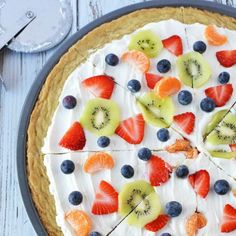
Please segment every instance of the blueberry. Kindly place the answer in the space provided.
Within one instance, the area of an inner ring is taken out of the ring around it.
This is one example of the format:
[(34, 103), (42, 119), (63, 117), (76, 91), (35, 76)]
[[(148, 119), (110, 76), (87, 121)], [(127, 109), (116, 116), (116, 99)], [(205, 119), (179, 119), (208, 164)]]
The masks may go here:
[(221, 72), (218, 77), (218, 81), (222, 84), (227, 84), (228, 83), (230, 78), (230, 74), (227, 72)]
[(69, 174), (73, 173), (74, 169), (75, 169), (75, 165), (74, 165), (73, 161), (69, 160), (66, 160), (62, 162), (61, 165), (61, 171), (65, 174)]
[(111, 66), (115, 66), (119, 63), (119, 59), (117, 55), (111, 53), (111, 54), (106, 55), (105, 60), (107, 64)]
[(172, 202), (168, 202), (165, 207), (165, 210), (166, 214), (170, 216), (171, 217), (176, 217), (180, 215), (182, 211), (182, 206), (179, 202), (175, 201), (170, 201)]
[(129, 178), (133, 177), (134, 173), (134, 170), (132, 166), (128, 165), (124, 165), (121, 169), (121, 173), (125, 178)]
[(64, 96), (62, 103), (64, 107), (68, 109), (72, 109), (76, 106), (77, 102), (75, 97), (70, 95), (69, 95), (65, 97)]
[(193, 50), (202, 54), (203, 53), (206, 51), (206, 44), (202, 41), (198, 41), (196, 42), (195, 42), (193, 46)]
[(214, 185), (214, 189), (217, 194), (222, 195), (226, 194), (229, 190), (230, 189), (230, 185), (229, 185), (228, 181), (227, 181), (223, 179), (219, 180), (217, 180)]
[(214, 110), (216, 105), (215, 104), (214, 100), (210, 98), (207, 97), (203, 99), (202, 100), (200, 104), (201, 109), (206, 112), (210, 112)]
[(130, 91), (134, 93), (138, 92), (141, 88), (141, 85), (139, 81), (134, 79), (133, 79), (129, 81), (127, 85), (127, 86)]
[(90, 233), (89, 236), (101, 236), (103, 235), (98, 232), (94, 231)]
[(186, 90), (181, 90), (183, 91), (180, 91), (178, 95), (178, 99), (179, 103), (183, 105), (187, 105), (191, 103), (193, 98), (192, 99), (192, 95), (191, 92), (190, 92)]
[(104, 148), (108, 146), (109, 146), (110, 142), (110, 139), (109, 138), (105, 136), (102, 136), (98, 138), (97, 142), (98, 146)]
[(142, 148), (138, 151), (138, 155), (139, 159), (144, 160), (142, 161), (147, 161), (151, 158), (152, 154), (151, 150), (148, 148), (144, 147)]
[(73, 205), (78, 205), (82, 203), (83, 198), (82, 194), (78, 191), (74, 191), (70, 193), (69, 198), (68, 198), (70, 203)]
[(181, 166), (177, 167), (176, 172), (176, 176), (180, 178), (184, 178), (184, 177), (188, 176), (189, 172), (189, 170), (187, 166), (185, 165), (179, 165)]
[(157, 70), (161, 73), (165, 73), (169, 71), (171, 67), (171, 63), (167, 60), (165, 59), (160, 60), (157, 64)]
[(171, 236), (171, 234), (167, 233), (163, 233), (159, 236)]
[(162, 142), (166, 142), (170, 137), (168, 129), (162, 128), (163, 129), (159, 129), (157, 132), (157, 138)]

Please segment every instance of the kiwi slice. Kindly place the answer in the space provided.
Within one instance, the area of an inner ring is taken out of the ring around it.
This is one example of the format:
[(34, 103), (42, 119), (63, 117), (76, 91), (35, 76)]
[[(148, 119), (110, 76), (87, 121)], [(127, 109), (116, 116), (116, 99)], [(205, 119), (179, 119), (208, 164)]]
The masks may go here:
[(228, 111), (229, 110), (221, 110), (217, 112), (212, 116), (212, 117), (210, 122), (209, 122), (205, 128), (204, 135), (205, 137), (214, 130), (214, 129), (226, 115)]
[(145, 121), (150, 124), (156, 127), (158, 127), (165, 128), (170, 126), (173, 120), (174, 110), (174, 106), (171, 97), (161, 98), (160, 98), (153, 92), (149, 92), (138, 98), (137, 103), (143, 115)]
[(212, 157), (216, 158), (220, 158), (227, 159), (236, 158), (236, 152), (234, 151), (229, 152), (225, 151), (221, 151), (220, 149), (220, 151), (216, 151), (208, 150), (208, 151), (211, 155)]
[(211, 144), (213, 145), (228, 144), (232, 144), (236, 143), (236, 115), (235, 115), (230, 112), (224, 118), (208, 136), (207, 135), (206, 141)]
[(119, 124), (120, 118), (120, 113), (118, 105), (114, 102), (115, 101), (99, 98), (95, 98), (97, 99), (92, 99), (88, 101), (82, 114), (80, 121), (83, 127), (93, 133), (99, 136), (103, 135), (107, 136), (112, 135)]
[(212, 73), (210, 66), (208, 63), (200, 53), (196, 52), (190, 52), (188, 53), (183, 55), (177, 58), (177, 66), (178, 74), (182, 82), (189, 87), (198, 88), (205, 84), (210, 78)]
[(155, 57), (159, 54), (163, 47), (163, 45), (161, 39), (155, 34), (150, 30), (142, 30), (131, 36), (131, 39), (128, 48), (130, 50), (136, 50), (140, 51), (144, 53), (149, 57), (151, 58)]
[(131, 213), (127, 218), (127, 223), (131, 225), (133, 225), (137, 227), (144, 227), (146, 224), (151, 222), (156, 219), (161, 212), (162, 210), (161, 204), (158, 196), (157, 193), (153, 192), (144, 199)]

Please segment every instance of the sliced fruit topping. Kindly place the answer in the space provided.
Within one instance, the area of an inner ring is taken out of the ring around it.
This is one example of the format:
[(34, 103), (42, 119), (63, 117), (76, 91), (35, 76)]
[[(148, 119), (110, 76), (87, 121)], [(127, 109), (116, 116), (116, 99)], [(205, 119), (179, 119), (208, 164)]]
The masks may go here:
[(59, 145), (63, 147), (74, 151), (78, 150), (82, 150), (84, 148), (86, 141), (84, 131), (80, 123), (78, 122), (74, 122), (72, 126), (68, 129), (62, 138), (59, 143)]
[(207, 97), (203, 99), (202, 99), (200, 103), (200, 107), (203, 111), (208, 112), (212, 112), (215, 108), (216, 105), (214, 100), (211, 98)]
[(89, 216), (84, 211), (78, 210), (73, 210), (67, 213), (66, 213), (65, 217), (66, 221), (67, 221), (74, 231), (76, 235), (77, 236), (88, 236), (88, 235), (90, 231), (92, 226), (92, 222)]
[(186, 230), (187, 236), (193, 236), (197, 235), (197, 231), (202, 228), (206, 226), (207, 222), (207, 220), (205, 216), (201, 213), (200, 212), (196, 212), (188, 218), (187, 219), (185, 226)]
[(152, 153), (150, 149), (145, 147), (141, 148), (138, 152), (138, 158), (141, 160), (146, 161), (150, 160), (150, 159), (152, 155)]
[(170, 217), (168, 215), (162, 214), (160, 215), (153, 221), (145, 225), (145, 229), (152, 232), (156, 232), (160, 230), (166, 226), (170, 219)]
[(155, 57), (159, 54), (163, 47), (162, 43), (159, 37), (154, 33), (150, 30), (142, 30), (131, 36), (131, 40), (128, 47), (130, 51), (131, 50), (135, 50), (140, 51), (144, 53), (149, 57), (151, 58)]
[(210, 177), (209, 173), (205, 170), (200, 170), (188, 176), (188, 178), (189, 182), (194, 189), (195, 191), (200, 197), (205, 198), (208, 194), (210, 187)]
[(157, 136), (158, 140), (162, 141), (160, 142), (165, 142), (169, 140), (170, 136), (169, 134), (169, 130), (165, 128), (162, 128), (157, 131)]
[(137, 103), (143, 115), (145, 121), (150, 124), (156, 127), (158, 127), (165, 128), (170, 126), (173, 120), (174, 111), (174, 107), (172, 99), (168, 97), (161, 99), (156, 96), (154, 92), (149, 92), (138, 98), (138, 102)]
[(60, 169), (61, 167), (61, 171), (65, 174), (70, 174), (74, 172), (75, 166), (74, 162), (70, 160), (64, 160), (61, 164)]
[(149, 180), (152, 186), (159, 186), (168, 181), (170, 177), (172, 170), (171, 166), (162, 159), (160, 157), (152, 155), (151, 159), (148, 162), (148, 172)]
[(183, 48), (182, 41), (181, 37), (177, 35), (174, 35), (170, 37), (163, 40), (162, 41), (164, 47), (173, 54), (177, 56), (182, 55), (183, 52)]
[(214, 130), (215, 128), (226, 115), (228, 111), (226, 110), (222, 110), (217, 112), (212, 116), (212, 117), (210, 121), (207, 125), (204, 132), (204, 136), (206, 136)]
[(123, 54), (121, 59), (126, 62), (131, 63), (133, 65), (137, 66), (137, 67), (142, 73), (146, 73), (149, 70), (150, 66), (150, 61), (148, 57), (143, 53), (138, 51), (133, 50), (128, 52), (127, 52)]
[(82, 203), (83, 199), (83, 194), (82, 196), (81, 192), (77, 191), (72, 191), (74, 192), (71, 192), (68, 198), (69, 202), (73, 205), (78, 205)]
[(224, 195), (230, 190), (230, 186), (227, 180), (223, 179), (219, 180), (217, 180), (214, 185), (214, 189), (216, 193), (220, 195)]
[(175, 172), (177, 177), (180, 178), (184, 178), (188, 176), (189, 172), (189, 170), (187, 166), (185, 165), (181, 165), (177, 167), (176, 172)]
[(94, 154), (93, 154), (89, 156), (84, 164), (83, 168), (86, 173), (94, 173), (100, 171), (104, 169), (112, 169), (114, 166), (114, 161), (111, 155), (108, 154), (103, 152), (99, 152)]
[(236, 64), (236, 50), (224, 50), (216, 52), (216, 55), (217, 59), (221, 65), (228, 68), (229, 67), (234, 66), (232, 65)]
[(222, 84), (227, 84), (229, 82), (230, 78), (230, 74), (228, 72), (224, 71), (225, 72), (221, 72), (218, 77), (218, 81)]
[(154, 192), (154, 188), (147, 182), (144, 180), (139, 180), (131, 182), (125, 184), (122, 188), (119, 194), (119, 212), (121, 215), (122, 216), (126, 217), (131, 211), (147, 197), (150, 193)]
[(185, 54), (177, 58), (177, 68), (179, 77), (182, 82), (189, 87), (198, 88), (202, 86), (210, 79), (212, 72), (209, 64), (203, 57), (200, 53), (196, 52), (191, 52), (186, 54)]
[(166, 59), (164, 59), (160, 60), (157, 64), (157, 70), (161, 73), (166, 73), (171, 69), (171, 65), (170, 61)]
[(221, 150), (217, 151), (208, 150), (208, 151), (212, 157), (217, 158), (229, 159), (236, 158), (236, 151), (229, 152)]
[(184, 113), (174, 116), (174, 121), (185, 133), (190, 134), (192, 133), (195, 125), (195, 115), (191, 112), (188, 112)]
[(147, 223), (151, 222), (158, 217), (158, 216), (161, 212), (161, 204), (158, 196), (157, 193), (153, 192), (152, 192), (145, 198), (142, 201), (131, 213), (127, 218), (127, 223), (138, 227), (144, 227)]
[(66, 96), (64, 97), (62, 102), (63, 106), (67, 109), (72, 109), (76, 106), (77, 102), (75, 97), (71, 95)]
[(130, 165), (125, 165), (123, 166), (122, 166), (121, 170), (121, 174), (126, 178), (132, 178), (134, 175), (134, 168)]
[(115, 131), (117, 135), (118, 135), (129, 143), (132, 144), (138, 144), (142, 141), (144, 136), (145, 122), (143, 118), (142, 114), (139, 114), (135, 116), (122, 121), (116, 129)]
[(168, 202), (165, 207), (165, 211), (168, 216), (172, 217), (176, 217), (180, 215), (182, 211), (182, 206), (179, 202), (175, 201), (170, 201), (172, 202)]
[(104, 135), (107, 136), (112, 135), (117, 127), (119, 123), (120, 119), (120, 113), (118, 105), (114, 102), (115, 101), (99, 98), (95, 99), (92, 99), (88, 101), (82, 114), (80, 121), (83, 127), (93, 133), (100, 136)]
[(132, 93), (136, 93), (136, 92), (140, 91), (141, 87), (141, 85), (139, 81), (134, 79), (133, 79), (129, 81), (127, 85), (127, 87)]
[(112, 77), (105, 75), (100, 75), (92, 77), (86, 79), (82, 81), (82, 85), (91, 93), (96, 97), (104, 98), (108, 99), (111, 97), (114, 87), (115, 83)]
[(227, 84), (223, 85), (219, 85), (214, 87), (210, 87), (205, 90), (205, 93), (207, 97), (209, 97), (214, 100), (215, 103), (217, 107), (219, 107), (223, 106), (228, 102), (231, 97), (233, 92), (233, 88), (232, 84)]
[(99, 147), (104, 148), (108, 146), (109, 146), (110, 142), (110, 139), (109, 138), (105, 136), (102, 136), (98, 138), (97, 143)]
[(98, 189), (96, 192), (95, 199), (93, 203), (92, 209), (92, 213), (96, 215), (111, 214), (109, 213), (117, 212), (118, 210), (118, 194), (114, 188), (108, 183), (106, 181), (102, 180), (99, 185)]
[(192, 148), (188, 149), (188, 150), (184, 152), (184, 156), (185, 155), (187, 159), (192, 159), (196, 158), (199, 153), (197, 149), (198, 148)]
[(161, 80), (163, 77), (159, 75), (150, 73), (145, 73), (145, 77), (146, 79), (147, 85), (150, 89), (154, 89), (155, 86), (157, 82)]
[(191, 148), (190, 143), (188, 140), (184, 139), (177, 139), (175, 143), (165, 148), (167, 149), (164, 149), (170, 153), (174, 153), (183, 151), (187, 151)]
[(193, 99), (192, 93), (187, 90), (183, 90), (179, 92), (178, 95), (178, 100), (181, 105), (187, 105), (191, 103)]
[(180, 82), (177, 78), (171, 77), (168, 77), (164, 78), (157, 83), (156, 84), (154, 88), (154, 90), (157, 96), (161, 98), (164, 98), (175, 94), (179, 91), (181, 87), (181, 83)]
[(227, 38), (226, 36), (219, 33), (213, 25), (208, 25), (205, 29), (205, 30), (204, 34), (206, 38), (209, 45), (218, 46), (225, 44), (227, 42)]
[(202, 41), (196, 41), (193, 45), (193, 50), (202, 54), (203, 53), (205, 52), (207, 47), (205, 43)]
[(232, 151), (236, 151), (236, 144), (231, 144), (229, 145), (231, 150)]
[(224, 118), (208, 136), (207, 135), (206, 141), (213, 145), (228, 144), (235, 144), (236, 142), (236, 116), (230, 112)]
[(117, 55), (110, 53), (111, 54), (107, 54), (105, 58), (105, 62), (109, 65), (111, 66), (115, 66), (119, 63), (119, 59)]
[(222, 223), (220, 227), (221, 232), (225, 232), (226, 233), (231, 232), (235, 230), (236, 230), (236, 209), (232, 206), (229, 204), (228, 204), (224, 206), (224, 209)]

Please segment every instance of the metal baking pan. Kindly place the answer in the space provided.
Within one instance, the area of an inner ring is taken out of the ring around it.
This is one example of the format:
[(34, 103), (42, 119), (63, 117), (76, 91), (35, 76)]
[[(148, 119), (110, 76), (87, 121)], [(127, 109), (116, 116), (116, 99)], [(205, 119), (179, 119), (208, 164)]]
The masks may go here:
[(92, 30), (104, 23), (109, 22), (124, 15), (134, 11), (146, 8), (158, 8), (167, 6), (176, 7), (184, 6), (189, 7), (189, 6), (210, 11), (216, 12), (236, 18), (236, 9), (225, 5), (218, 4), (214, 2), (209, 2), (198, 0), (161, 0), (157, 1), (149, 1), (127, 6), (109, 13), (90, 23), (84, 27), (65, 41), (48, 61), (42, 69), (32, 86), (29, 92), (22, 110), (18, 133), (17, 148), (17, 162), (18, 179), (23, 202), (30, 220), (35, 230), (37, 235), (42, 236), (48, 235), (42, 223), (33, 202), (28, 183), (26, 167), (26, 163), (27, 131), (31, 114), (41, 89), (49, 73), (58, 62), (61, 57), (68, 49), (85, 35)]

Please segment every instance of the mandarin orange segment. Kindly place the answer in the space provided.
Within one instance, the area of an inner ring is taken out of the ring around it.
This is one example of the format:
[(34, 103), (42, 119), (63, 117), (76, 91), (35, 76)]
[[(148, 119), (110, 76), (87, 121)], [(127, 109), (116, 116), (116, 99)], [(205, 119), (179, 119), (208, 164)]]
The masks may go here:
[(108, 154), (104, 152), (99, 152), (94, 154), (93, 154), (89, 156), (84, 165), (84, 171), (88, 173), (92, 173), (100, 171), (104, 169), (112, 169), (114, 166), (114, 161), (111, 155)]
[(168, 77), (164, 78), (155, 84), (154, 90), (157, 96), (161, 98), (164, 98), (177, 93), (180, 89), (181, 87), (181, 83), (177, 78), (171, 77)]
[(145, 73), (149, 70), (150, 66), (150, 59), (143, 53), (139, 51), (131, 50), (133, 51), (129, 51), (123, 54), (121, 58), (122, 60), (129, 63), (134, 64), (139, 68), (141, 72)]
[(91, 230), (92, 222), (89, 216), (84, 211), (78, 210), (73, 210), (67, 213), (66, 212), (65, 218), (66, 220), (70, 225), (73, 229), (75, 233), (76, 236), (88, 236)]
[(207, 40), (209, 44), (215, 46), (219, 46), (225, 44), (227, 42), (227, 38), (226, 36), (219, 33), (218, 33), (213, 25), (209, 25), (205, 28), (205, 32), (204, 33)]

